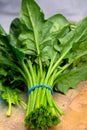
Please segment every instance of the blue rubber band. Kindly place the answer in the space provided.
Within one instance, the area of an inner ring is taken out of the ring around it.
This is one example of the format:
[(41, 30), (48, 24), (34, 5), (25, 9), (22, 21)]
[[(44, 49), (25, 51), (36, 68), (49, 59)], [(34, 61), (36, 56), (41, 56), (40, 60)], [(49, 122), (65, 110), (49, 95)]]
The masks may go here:
[(30, 94), (33, 90), (37, 88), (42, 87), (49, 89), (52, 93), (52, 96), (54, 94), (53, 90), (50, 86), (43, 84), (38, 84), (34, 86), (29, 89), (27, 94), (30, 95)]

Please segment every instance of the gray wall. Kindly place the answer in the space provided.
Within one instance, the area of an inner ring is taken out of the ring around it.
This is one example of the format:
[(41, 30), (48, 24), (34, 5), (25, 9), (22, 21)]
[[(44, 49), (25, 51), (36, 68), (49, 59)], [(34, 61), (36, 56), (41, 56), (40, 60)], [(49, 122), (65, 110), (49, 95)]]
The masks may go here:
[[(61, 14), (65, 15), (66, 18), (71, 21), (78, 21), (84, 17), (85, 16), (87, 16), (87, 0), (36, 0), (44, 12), (45, 14), (45, 18), (47, 18), (52, 15), (58, 13), (63, 13)], [(19, 16), (19, 13), (21, 4), (21, 0), (0, 0), (0, 22), (7, 32), (8, 32), (9, 26), (11, 22), (15, 17)]]

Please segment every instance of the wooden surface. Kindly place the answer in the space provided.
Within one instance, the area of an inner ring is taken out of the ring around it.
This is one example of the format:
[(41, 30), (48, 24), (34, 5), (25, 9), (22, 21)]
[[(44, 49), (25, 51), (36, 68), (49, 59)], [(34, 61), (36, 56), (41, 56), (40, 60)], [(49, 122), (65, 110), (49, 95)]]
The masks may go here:
[[(64, 111), (65, 115), (61, 117), (61, 123), (54, 127), (48, 129), (51, 130), (87, 130), (87, 81), (83, 81), (85, 82), (81, 82), (78, 86), (78, 88), (73, 90), (74, 89), (68, 91), (67, 95), (63, 95), (59, 93), (55, 93), (54, 98), (56, 101), (61, 107)], [(6, 104), (4, 104), (1, 100), (0, 105), (0, 130), (30, 130), (29, 128), (25, 128), (24, 125), (24, 118), (25, 112), (20, 106), (14, 107), (13, 108), (11, 117), (6, 118), (6, 112), (7, 108)]]

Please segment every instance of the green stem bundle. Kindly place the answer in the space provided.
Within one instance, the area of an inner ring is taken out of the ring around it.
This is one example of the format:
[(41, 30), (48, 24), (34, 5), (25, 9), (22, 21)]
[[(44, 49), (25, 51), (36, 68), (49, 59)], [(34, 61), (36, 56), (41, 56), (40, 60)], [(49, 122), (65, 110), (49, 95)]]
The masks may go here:
[[(40, 129), (38, 128), (46, 129), (51, 126), (58, 124), (60, 121), (60, 115), (63, 115), (63, 112), (54, 100), (52, 93), (49, 89), (44, 87), (45, 86), (40, 86), (42, 87), (36, 88), (32, 91), (29, 93), (28, 98), (28, 103), (25, 119), (25, 126), (29, 126), (31, 128)], [(50, 86), (51, 87), (52, 87), (54, 79), (55, 79), (56, 71), (56, 69), (54, 72), (48, 80), (47, 82), (46, 77), (46, 73), (47, 75), (45, 68), (43, 71), (43, 77), (41, 73), (42, 70), (39, 69), (39, 67), (38, 65), (35, 69), (35, 67), (31, 62), (30, 60), (27, 60), (27, 64), (23, 64), (23, 70), (27, 72), (27, 76), (30, 76), (26, 78), (29, 79), (31, 79), (31, 84), (32, 82), (31, 86), (29, 83), (28, 89), (29, 89), (38, 84), (42, 84), (46, 83), (45, 84)]]
[[(28, 126), (28, 124), (30, 128), (31, 128), (40, 129), (38, 128), (46, 129), (51, 126), (58, 124), (60, 121), (59, 115), (62, 115), (63, 113), (62, 111), (57, 105), (53, 98), (53, 96), (49, 90), (45, 88), (40, 87), (42, 88), (37, 88), (33, 91), (30, 94), (28, 98), (28, 105), (26, 114), (25, 119), (25, 125)], [(42, 93), (44, 88), (45, 89), (45, 93), (43, 97)], [(33, 96), (36, 95), (35, 97)]]

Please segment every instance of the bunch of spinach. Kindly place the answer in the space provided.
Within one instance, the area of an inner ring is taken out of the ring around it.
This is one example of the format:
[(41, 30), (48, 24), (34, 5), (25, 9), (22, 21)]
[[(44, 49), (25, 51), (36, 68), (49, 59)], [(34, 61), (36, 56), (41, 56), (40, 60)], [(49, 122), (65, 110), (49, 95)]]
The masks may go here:
[[(11, 115), (11, 104), (21, 104), (26, 110), (25, 121), (25, 125), (37, 129), (41, 128), (46, 130), (50, 126), (56, 125), (61, 121), (59, 116), (63, 114), (63, 112), (54, 100), (51, 91), (47, 88), (42, 87), (34, 89), (28, 96), (27, 108), (20, 95), (21, 91), (21, 85), (23, 90), (24, 87), (28, 90), (34, 86), (40, 84), (44, 84), (49, 86), (56, 91), (59, 91), (66, 94), (69, 88), (76, 88), (77, 84), (81, 81), (87, 79), (87, 22), (87, 16), (79, 22), (74, 25), (69, 22), (63, 15), (57, 14), (47, 19), (44, 18), (44, 15), (41, 9), (34, 0), (22, 0), (21, 10), (20, 13), (20, 17), (13, 20), (11, 24), (9, 33), (8, 35), (0, 25), (0, 89), (2, 92), (2, 98), (6, 100), (9, 104), (9, 108), (7, 115)], [(14, 93), (14, 95), (11, 94)]]

